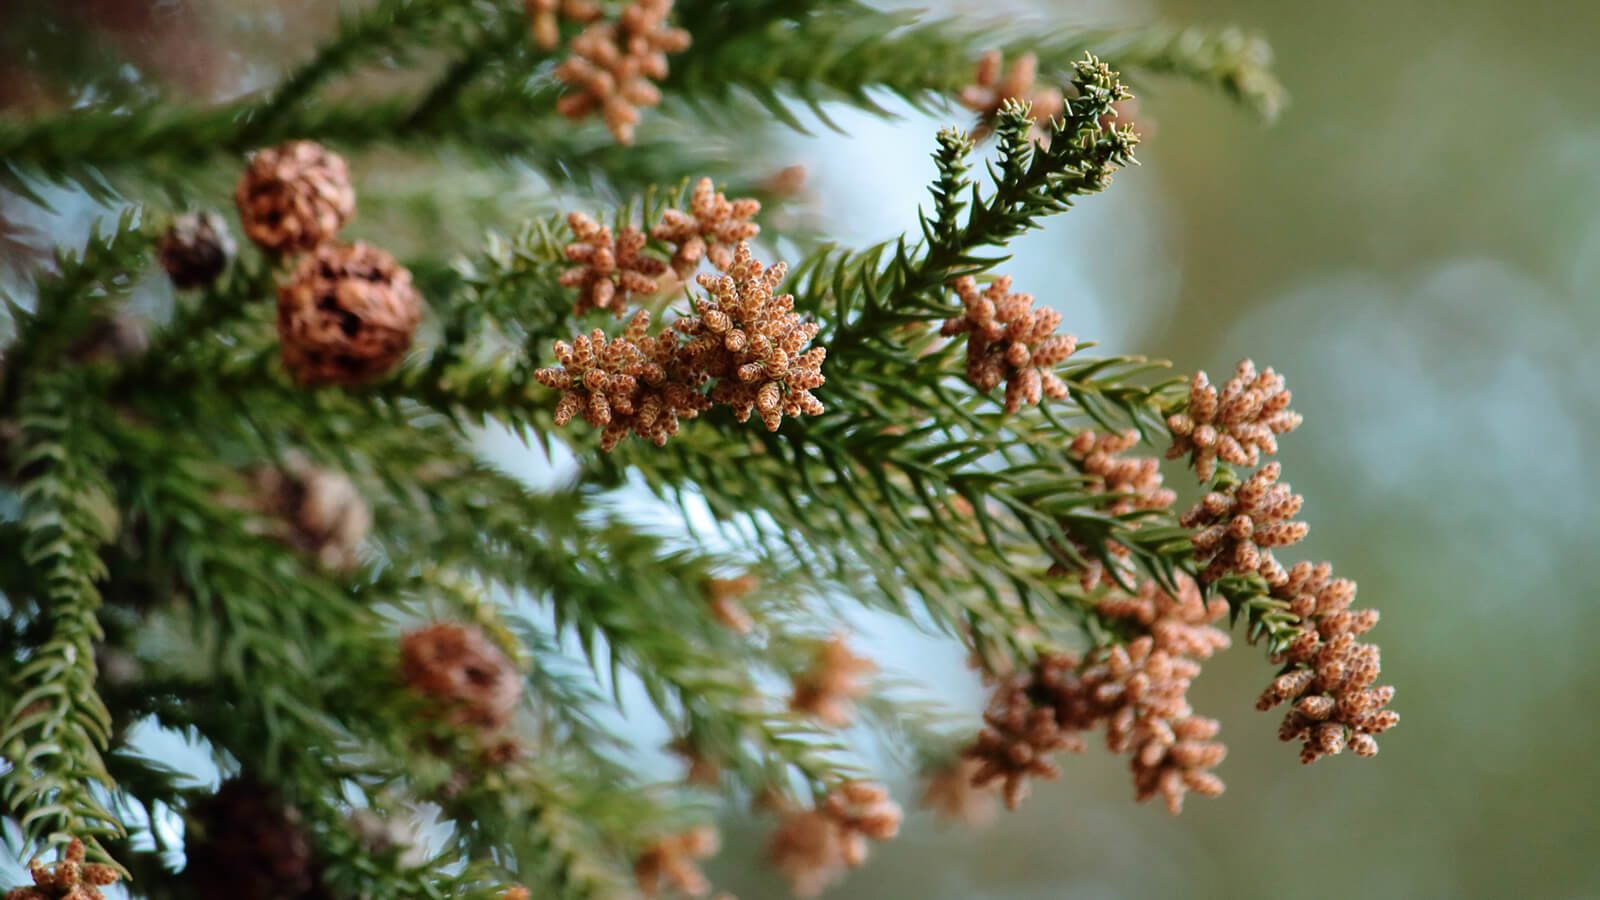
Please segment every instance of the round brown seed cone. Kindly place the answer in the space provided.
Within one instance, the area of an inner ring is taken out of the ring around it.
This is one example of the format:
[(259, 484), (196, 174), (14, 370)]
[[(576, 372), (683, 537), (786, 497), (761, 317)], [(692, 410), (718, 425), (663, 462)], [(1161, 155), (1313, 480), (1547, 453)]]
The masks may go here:
[(345, 160), (313, 141), (291, 141), (277, 147), (260, 150), (252, 158), (235, 189), (235, 201), (245, 236), (268, 252), (283, 255), (308, 250), (332, 238), (354, 213), (355, 196)]
[(411, 274), (386, 252), (361, 243), (350, 245), (325, 243), (303, 258), (279, 293), (277, 326), (284, 364), (298, 382), (305, 385), (334, 384), (355, 385), (368, 382), (390, 371), (404, 357), (421, 316), (421, 299), (411, 283)]
[(219, 277), (236, 251), (235, 243), (222, 217), (214, 212), (189, 212), (177, 217), (157, 243), (158, 260), (178, 289), (189, 289), (209, 285)]
[(191, 833), (186, 852), (188, 863), (183, 875), (198, 897), (243, 900), (320, 900), (327, 896), (297, 811), (283, 803), (275, 791), (246, 776), (226, 781), (213, 796), (196, 805), (192, 811), (197, 829)]

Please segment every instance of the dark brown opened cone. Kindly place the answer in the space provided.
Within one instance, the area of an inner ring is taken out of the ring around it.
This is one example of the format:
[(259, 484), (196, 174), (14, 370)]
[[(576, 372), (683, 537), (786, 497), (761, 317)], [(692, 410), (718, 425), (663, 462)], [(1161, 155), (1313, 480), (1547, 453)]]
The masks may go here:
[(177, 217), (157, 243), (159, 261), (177, 288), (185, 289), (208, 286), (220, 276), (235, 251), (234, 242), (222, 217), (212, 212), (189, 212)]
[(410, 273), (385, 252), (361, 243), (322, 245), (300, 260), (287, 283), (280, 288), (277, 324), (284, 364), (298, 382), (307, 385), (332, 384), (355, 385), (368, 382), (390, 371), (404, 357), (421, 316), (421, 298), (412, 286)]
[(293, 141), (256, 152), (236, 187), (235, 198), (245, 236), (268, 252), (283, 255), (308, 250), (332, 239), (354, 213), (355, 196), (345, 159), (312, 141)]

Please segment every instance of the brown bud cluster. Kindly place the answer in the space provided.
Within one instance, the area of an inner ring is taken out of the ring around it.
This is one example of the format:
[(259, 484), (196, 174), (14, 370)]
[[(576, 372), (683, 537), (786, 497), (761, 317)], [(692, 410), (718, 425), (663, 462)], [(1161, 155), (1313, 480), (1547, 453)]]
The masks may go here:
[(694, 735), (684, 735), (673, 740), (665, 746), (666, 750), (682, 759), (688, 767), (683, 780), (690, 784), (708, 787), (716, 787), (720, 782), (722, 771), (722, 764), (720, 760), (711, 756)]
[(477, 628), (452, 622), (441, 622), (407, 633), (402, 640), (402, 677), (409, 687), (439, 702), (448, 721), (473, 727), (486, 734), (498, 731), (510, 722), (521, 694), (521, 680), (515, 667), (502, 650)]
[(710, 884), (698, 867), (696, 860), (714, 855), (719, 848), (719, 836), (714, 826), (703, 825), (681, 833), (660, 838), (647, 846), (634, 863), (634, 872), (639, 892), (647, 898), (659, 897), (664, 883), (671, 889), (691, 897), (703, 897), (710, 891)]
[(1250, 359), (1239, 362), (1234, 376), (1225, 383), (1220, 394), (1209, 382), (1205, 371), (1197, 372), (1191, 382), (1187, 412), (1168, 417), (1168, 426), (1173, 436), (1173, 443), (1166, 455), (1171, 460), (1188, 454), (1201, 481), (1209, 481), (1215, 473), (1217, 457), (1233, 465), (1256, 466), (1262, 455), (1274, 455), (1277, 450), (1275, 436), (1293, 430), (1301, 424), (1302, 416), (1288, 409), (1292, 394), (1284, 388), (1284, 378), (1268, 368), (1258, 373)]
[[(1164, 487), (1158, 459), (1141, 457), (1125, 458), (1120, 455), (1137, 444), (1140, 436), (1135, 429), (1118, 434), (1101, 434), (1088, 430), (1077, 435), (1067, 450), (1086, 479), (1085, 492), (1098, 495), (1117, 495), (1096, 508), (1117, 517), (1138, 511), (1165, 509), (1176, 500), (1173, 490)], [(1115, 588), (1119, 583), (1100, 559), (1089, 554), (1086, 547), (1079, 545), (1080, 554), (1085, 556), (1087, 563), (1080, 573), (1081, 586), (1088, 591), (1098, 584)], [(1132, 552), (1124, 545), (1115, 541), (1107, 541), (1107, 549), (1120, 563)], [(1051, 577), (1070, 574), (1068, 567), (1055, 561), (1047, 572)]]
[(792, 711), (814, 717), (829, 727), (842, 728), (850, 722), (853, 712), (853, 700), (865, 694), (867, 687), (861, 679), (877, 669), (871, 661), (852, 654), (843, 635), (836, 635), (826, 643), (819, 646), (810, 667), (795, 679), (789, 706)]
[(1037, 702), (1034, 689), (1040, 686), (1039, 679), (1031, 675), (1005, 679), (997, 688), (983, 716), (985, 725), (974, 743), (961, 751), (962, 758), (980, 763), (971, 776), (972, 787), (982, 788), (996, 782), (1002, 783), (1006, 807), (1015, 810), (1026, 795), (1029, 778), (1055, 780), (1061, 771), (1049, 756), (1060, 750), (1080, 751), (1085, 747), (1082, 738), (1072, 730), (1061, 728), (1052, 705)]
[(592, 309), (608, 309), (618, 318), (622, 318), (632, 294), (649, 295), (659, 288), (659, 277), (669, 269), (665, 263), (641, 254), (647, 242), (645, 234), (633, 226), (624, 227), (614, 238), (611, 229), (578, 212), (571, 212), (567, 223), (578, 240), (565, 248), (565, 256), (577, 265), (562, 273), (557, 282), (564, 286), (580, 288), (573, 314), (580, 316)]
[(534, 375), (543, 385), (563, 392), (555, 414), (555, 425), (562, 426), (579, 414), (592, 425), (602, 429), (601, 448), (609, 451), (631, 432), (660, 446), (678, 432), (680, 418), (694, 418), (712, 402), (697, 390), (678, 364), (681, 349), (673, 333), (664, 330), (653, 337), (647, 334), (651, 316), (641, 309), (629, 322), (622, 337), (610, 339), (598, 328), (587, 336), (578, 336), (571, 344), (558, 340), (553, 347), (560, 368), (541, 368)]
[(597, 3), (592, 0), (523, 0), (535, 44), (545, 50), (553, 49), (560, 41), (560, 23), (563, 19), (579, 23), (590, 23), (601, 17), (602, 11)]
[(665, 210), (660, 224), (651, 229), (651, 237), (676, 246), (670, 263), (680, 279), (687, 280), (702, 258), (708, 258), (718, 269), (727, 270), (733, 261), (734, 247), (758, 234), (761, 228), (749, 220), (760, 211), (760, 203), (753, 199), (728, 200), (721, 192), (716, 192), (710, 178), (701, 178), (691, 196), (689, 211)]
[(974, 783), (976, 777), (988, 763), (978, 758), (955, 759), (952, 764), (927, 774), (920, 803), (921, 808), (930, 809), (943, 821), (977, 825), (985, 824), (993, 818), (997, 805), (997, 797), (990, 781), (979, 787)]
[[(1019, 57), (1002, 72), (1003, 54), (998, 50), (990, 50), (979, 59), (973, 84), (962, 89), (958, 96), (959, 102), (979, 115), (980, 121), (973, 133), (975, 137), (981, 139), (992, 131), (1002, 107), (1009, 99), (1031, 104), (1031, 114), (1037, 123), (1045, 123), (1064, 112), (1063, 92), (1046, 88), (1035, 89), (1038, 61), (1032, 52)], [(1035, 140), (1043, 139), (1047, 134), (1041, 124), (1036, 124), (1031, 132)]]
[(1230, 486), (1225, 492), (1211, 492), (1179, 518), (1184, 528), (1201, 528), (1191, 539), (1197, 551), (1197, 561), (1205, 566), (1200, 575), (1201, 582), (1211, 583), (1229, 574), (1249, 575), (1258, 573), (1271, 585), (1281, 584), (1287, 575), (1271, 553), (1271, 548), (1293, 545), (1305, 537), (1309, 529), (1308, 524), (1289, 520), (1301, 509), (1303, 498), (1292, 493), (1288, 484), (1277, 484), (1282, 467), (1275, 461), (1263, 467), (1242, 483)]
[(332, 238), (354, 213), (356, 198), (345, 159), (312, 141), (299, 140), (257, 151), (236, 186), (235, 199), (244, 233), (251, 241), (272, 254), (288, 254), (308, 250)]
[(638, 108), (658, 105), (662, 97), (654, 82), (665, 78), (668, 72), (666, 54), (680, 52), (689, 46), (691, 38), (687, 31), (665, 25), (674, 0), (635, 0), (621, 12), (618, 21), (593, 22), (569, 45), (572, 53), (557, 69), (554, 76), (573, 91), (558, 100), (557, 111), (569, 119), (578, 120), (598, 111), (618, 143), (631, 144), (639, 117)]
[(747, 634), (754, 623), (739, 602), (739, 598), (755, 590), (759, 582), (755, 575), (748, 573), (735, 578), (712, 578), (706, 583), (705, 592), (708, 605), (714, 619), (727, 628), (741, 635)]
[(27, 867), (34, 884), (11, 889), (5, 895), (5, 900), (104, 900), (104, 895), (98, 888), (116, 882), (119, 877), (115, 869), (108, 865), (85, 862), (86, 848), (81, 839), (73, 838), (65, 849), (60, 861), (52, 865), (43, 864), (37, 859), (30, 860)]
[[(679, 418), (691, 418), (715, 403), (730, 405), (741, 422), (756, 411), (770, 431), (778, 428), (784, 415), (819, 414), (823, 407), (810, 391), (824, 383), (819, 369), (827, 350), (806, 347), (819, 328), (793, 313), (793, 295), (773, 295), (786, 270), (782, 263), (765, 270), (751, 258), (748, 244), (741, 242), (722, 277), (700, 276), (700, 281), (712, 294), (696, 300), (696, 315), (684, 316), (655, 336), (648, 336), (649, 316), (644, 310), (636, 314), (621, 337), (608, 340), (602, 331), (554, 345), (559, 367), (539, 369), (534, 375), (542, 384), (562, 392), (555, 423), (562, 426), (581, 413), (589, 423), (603, 428), (602, 448), (609, 451), (630, 432), (660, 445), (677, 432)], [(698, 389), (712, 382), (708, 395)]]
[(1118, 434), (1098, 434), (1090, 429), (1078, 434), (1069, 447), (1069, 453), (1080, 462), (1082, 470), (1087, 477), (1086, 490), (1093, 494), (1122, 494), (1104, 507), (1103, 511), (1113, 515), (1123, 515), (1140, 510), (1157, 510), (1169, 507), (1176, 499), (1176, 492), (1164, 487), (1158, 460), (1152, 457), (1124, 458), (1120, 455), (1138, 444), (1139, 432), (1131, 429)]
[(1289, 700), (1292, 704), (1279, 729), (1282, 741), (1302, 740), (1301, 760), (1306, 763), (1350, 749), (1360, 756), (1373, 756), (1379, 751), (1375, 736), (1398, 724), (1399, 714), (1385, 708), (1396, 692), (1392, 686), (1372, 687), (1380, 672), (1379, 647), (1356, 640), (1378, 622), (1377, 610), (1350, 610), (1357, 589), (1353, 581), (1332, 578), (1332, 565), (1300, 562), (1288, 572), (1286, 580), (1272, 589), (1273, 596), (1288, 603), (1288, 611), (1301, 621), (1295, 635), (1280, 642), (1272, 660), (1287, 666), (1257, 702), (1263, 712)]
[(1209, 770), (1222, 760), (1226, 748), (1211, 740), (1218, 730), (1217, 722), (1194, 715), (1185, 695), (1199, 668), (1198, 661), (1229, 645), (1228, 636), (1210, 625), (1228, 611), (1224, 600), (1204, 603), (1195, 584), (1186, 582), (1176, 598), (1147, 581), (1136, 595), (1114, 594), (1101, 600), (1097, 611), (1105, 618), (1125, 620), (1142, 634), (1125, 645), (1098, 648), (1082, 659), (1066, 653), (1044, 658), (1027, 675), (1001, 682), (985, 720), (987, 727), (962, 755), (986, 763), (973, 777), (975, 786), (1003, 778), (1007, 805), (1015, 809), (1029, 776), (1055, 778), (1056, 768), (1044, 755), (1059, 749), (1082, 750), (1081, 733), (1105, 724), (1107, 747), (1116, 753), (1129, 753), (1137, 799), (1142, 802), (1160, 794), (1173, 814), (1179, 813), (1186, 793), (1221, 794), (1223, 783)]
[(868, 840), (885, 840), (896, 835), (903, 815), (882, 786), (864, 782), (848, 782), (833, 790), (817, 808), (785, 810), (768, 847), (768, 856), (771, 863), (789, 883), (796, 897), (814, 897), (838, 881), (847, 869), (862, 866), (869, 854)]
[(820, 368), (827, 352), (823, 347), (806, 348), (821, 327), (793, 312), (794, 295), (774, 293), (788, 271), (782, 262), (766, 269), (752, 258), (748, 243), (740, 242), (731, 261), (720, 276), (701, 274), (697, 280), (710, 294), (695, 300), (696, 316), (681, 318), (673, 326), (691, 340), (681, 349), (681, 357), (692, 370), (715, 379), (710, 395), (712, 401), (731, 406), (741, 423), (755, 411), (769, 431), (777, 431), (783, 416), (818, 415), (824, 408), (810, 391), (825, 383)]
[(1005, 382), (1005, 410), (1015, 414), (1024, 404), (1037, 404), (1043, 395), (1059, 400), (1068, 397), (1068, 387), (1050, 370), (1071, 355), (1077, 347), (1075, 336), (1053, 334), (1061, 319), (1060, 313), (1050, 308), (1033, 309), (1033, 295), (1010, 293), (1011, 277), (1002, 275), (981, 293), (974, 278), (965, 275), (951, 283), (965, 306), (963, 315), (945, 320), (939, 332), (946, 337), (967, 333), (967, 379), (981, 392), (988, 393)]

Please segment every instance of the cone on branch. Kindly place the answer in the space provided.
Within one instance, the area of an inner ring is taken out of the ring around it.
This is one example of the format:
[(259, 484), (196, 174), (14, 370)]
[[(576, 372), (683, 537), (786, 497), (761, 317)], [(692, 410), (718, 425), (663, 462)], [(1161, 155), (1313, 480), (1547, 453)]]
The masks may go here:
[(346, 160), (313, 141), (298, 140), (256, 152), (237, 184), (234, 197), (245, 236), (270, 254), (285, 255), (306, 251), (332, 239), (355, 212), (355, 194)]
[(247, 900), (332, 900), (325, 887), (299, 812), (284, 802), (277, 791), (246, 775), (225, 781), (214, 795), (196, 804), (190, 811), (193, 825), (185, 850), (187, 864), (182, 876), (196, 897)]
[(404, 358), (422, 316), (422, 299), (412, 284), (411, 274), (386, 252), (363, 243), (349, 244), (326, 243), (303, 257), (279, 292), (277, 326), (283, 363), (298, 383), (307, 386), (334, 384), (352, 386), (365, 384), (389, 372)]
[(488, 736), (508, 725), (521, 698), (521, 680), (511, 659), (478, 628), (451, 622), (439, 622), (408, 633), (402, 639), (402, 678), (409, 687), (437, 702), (441, 713), (447, 721), (471, 727)]
[(186, 212), (177, 217), (157, 242), (158, 260), (178, 290), (204, 287), (214, 282), (223, 272), (236, 251), (236, 246), (224, 219), (215, 212)]
[(365, 539), (371, 524), (371, 514), (351, 480), (342, 473), (317, 467), (300, 453), (289, 453), (279, 465), (260, 468), (251, 475), (257, 493), (253, 505), (260, 511), (273, 516), (287, 527), (283, 537), (292, 545), (311, 556), (325, 569), (336, 572), (347, 572), (358, 566), (360, 545)]

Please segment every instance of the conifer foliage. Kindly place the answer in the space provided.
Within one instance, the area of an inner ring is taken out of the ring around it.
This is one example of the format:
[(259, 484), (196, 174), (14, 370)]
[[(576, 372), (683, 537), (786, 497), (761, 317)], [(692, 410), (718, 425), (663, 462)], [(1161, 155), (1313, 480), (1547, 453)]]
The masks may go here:
[[(714, 800), (752, 804), (769, 820), (771, 877), (804, 896), (827, 890), (899, 830), (904, 799), (858, 750), (860, 729), (887, 729), (913, 746), (936, 811), (974, 821), (997, 798), (1015, 808), (1033, 779), (1066, 777), (1092, 729), (1129, 760), (1134, 797), (1180, 811), (1186, 796), (1222, 793), (1220, 724), (1192, 710), (1185, 692), (1235, 622), (1272, 660), (1261, 709), (1289, 704), (1279, 736), (1302, 742), (1302, 759), (1377, 753), (1376, 736), (1397, 722), (1353, 583), (1310, 561), (1278, 561), (1309, 529), (1277, 450), (1301, 424), (1282, 375), (1244, 362), (1219, 390), (1203, 374), (1168, 379), (1146, 358), (1095, 356), (1042, 296), (998, 271), (1007, 242), (1100, 190), (1134, 160), (1130, 83), (1189, 77), (1269, 114), (1281, 100), (1261, 43), (1230, 29), (1077, 30), (1045, 22), (1022, 35), (836, 0), (378, 0), (363, 5), (270, 88), (217, 106), (147, 94), (94, 96), (59, 112), (0, 116), (0, 184), (35, 203), (47, 185), (78, 189), (119, 210), (6, 299), (0, 381), (0, 814), (33, 879), (8, 898), (94, 897), (113, 880), (153, 897), (709, 897), (703, 863), (718, 852)], [(950, 120), (927, 145), (938, 167), (919, 232), (858, 250), (832, 244), (763, 137), (844, 104), (873, 111), (891, 94)], [(984, 715), (909, 701), (835, 613), (843, 602), (883, 609), (962, 644), (995, 694)], [(544, 199), (489, 198), (487, 233), (464, 255), (382, 246), (447, 204), (458, 169), (503, 175), (511, 164), (542, 185)], [(680, 781), (643, 783), (627, 745), (596, 714), (638, 681), (687, 765)], [(572, 462), (561, 484), (534, 489), (476, 455), (474, 437), (492, 423)], [(137, 730), (168, 728), (213, 751), (223, 785), (201, 784), (140, 752)], [(616, 502), (639, 485), (685, 510), (709, 509), (715, 534), (646, 527)], [(369, 169), (397, 156), (417, 160), (411, 187), (433, 202), (407, 208), (370, 186)], [(402, 57), (429, 80), (360, 79)], [(168, 312), (126, 302), (151, 293), (172, 299)], [(1173, 486), (1202, 495), (1180, 515)], [(424, 809), (444, 825), (420, 840)]]

